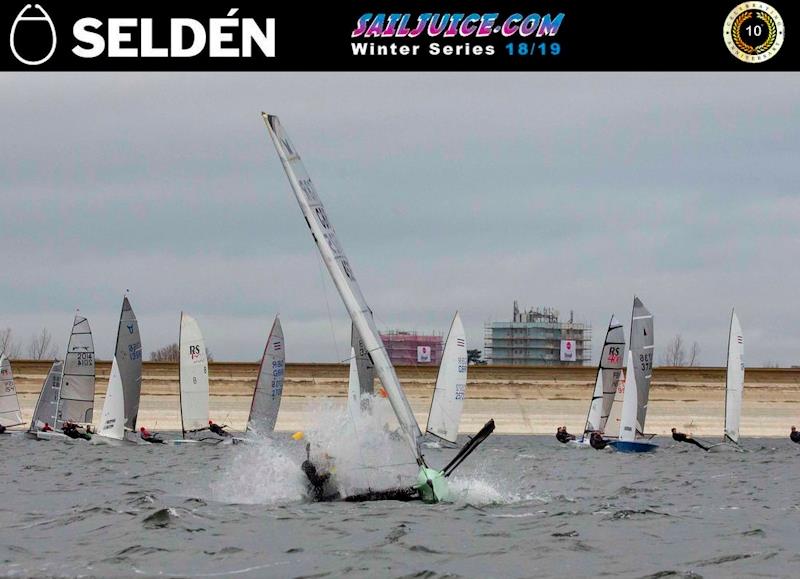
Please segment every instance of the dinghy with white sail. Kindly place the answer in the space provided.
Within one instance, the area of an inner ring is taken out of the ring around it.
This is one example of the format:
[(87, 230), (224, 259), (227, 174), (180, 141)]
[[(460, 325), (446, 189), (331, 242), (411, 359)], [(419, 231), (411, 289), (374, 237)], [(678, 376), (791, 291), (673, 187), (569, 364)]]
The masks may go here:
[(116, 356), (113, 360), (99, 427), (97, 432), (92, 439), (92, 444), (122, 444), (125, 438), (125, 400), (123, 384), (120, 370)]
[(23, 420), (10, 361), (5, 355), (0, 358), (0, 423), (5, 429), (23, 424)]
[(266, 343), (252, 400), (246, 431), (264, 435), (274, 431), (281, 402), (284, 381), (285, 361), (285, 348), (283, 332), (279, 317), (276, 316)]
[(649, 398), (654, 347), (653, 324), (653, 317), (638, 297), (634, 297), (630, 335), (630, 346), (627, 358), (626, 379), (620, 424), (619, 439), (608, 443), (619, 452), (651, 452), (657, 450), (657, 445), (648, 441), (653, 437), (644, 433), (644, 428)]
[(468, 362), (465, 330), (459, 314), (457, 311), (450, 327), (443, 352), (433, 395), (426, 429), (426, 433), (451, 444), (455, 444), (457, 440), (461, 416), (466, 395), (467, 373)]
[(95, 389), (95, 354), (91, 330), (87, 318), (76, 314), (68, 343), (56, 413), (56, 429), (60, 429), (65, 422), (71, 422), (80, 425), (88, 425), (92, 423)]
[(41, 429), (48, 427), (52, 429), (55, 428), (58, 400), (60, 392), (63, 369), (63, 362), (56, 360), (52, 364), (39, 395), (28, 431), (29, 436), (40, 439), (67, 438), (63, 433), (54, 430), (46, 431)]
[(606, 427), (613, 405), (625, 359), (625, 340), (624, 329), (621, 323), (612, 314), (605, 339), (597, 372), (595, 385), (582, 437), (573, 442), (580, 447), (589, 447), (590, 436), (594, 432), (605, 433)]
[(126, 439), (135, 442), (141, 442), (136, 430), (140, 400), (142, 377), (142, 347), (138, 322), (131, 305), (127, 294), (123, 300), (118, 327), (115, 352), (115, 360), (117, 364), (122, 387), (124, 402), (124, 428), (126, 432)]
[[(371, 311), (366, 302), (331, 222), (299, 155), (277, 117), (261, 113), (311, 234), (355, 327), (372, 359), (375, 370), (386, 392), (407, 444), (410, 456), (420, 468), (415, 488), (425, 502), (438, 502), (448, 496), (446, 477), (460, 462), (451, 463), (441, 471), (428, 468), (420, 449), (421, 431), (376, 328)], [(471, 442), (468, 448), (457, 455), (457, 460), (463, 460), (489, 433), (481, 431)], [(491, 430), (488, 423), (484, 430)]]
[(178, 444), (199, 442), (201, 438), (214, 437), (208, 432), (209, 408), (209, 385), (207, 355), (204, 340), (197, 321), (186, 313), (181, 313), (179, 341), (179, 391), (182, 433), (183, 438), (171, 442)]
[(743, 334), (738, 317), (733, 309), (731, 316), (729, 332), (725, 395), (725, 413), (723, 442), (711, 446), (707, 449), (714, 452), (727, 451), (745, 451), (739, 444), (740, 434), (740, 425), (745, 371), (743, 357), (744, 353)]

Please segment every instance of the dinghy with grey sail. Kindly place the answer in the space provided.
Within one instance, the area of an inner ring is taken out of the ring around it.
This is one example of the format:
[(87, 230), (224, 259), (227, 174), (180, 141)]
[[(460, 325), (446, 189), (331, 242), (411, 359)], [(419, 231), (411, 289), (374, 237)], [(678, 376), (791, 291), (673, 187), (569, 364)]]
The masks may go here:
[(95, 355), (92, 335), (88, 320), (82, 316), (76, 314), (64, 361), (64, 368), (56, 416), (56, 425), (59, 429), (66, 422), (82, 425), (92, 424), (95, 389)]
[(142, 347), (138, 322), (131, 305), (127, 294), (123, 300), (118, 327), (115, 351), (115, 358), (117, 365), (122, 389), (124, 404), (124, 420), (125, 438), (133, 442), (142, 442), (136, 431), (140, 400), (142, 377)]
[(710, 452), (734, 451), (743, 452), (744, 450), (740, 445), (740, 427), (745, 370), (743, 358), (744, 352), (744, 345), (742, 329), (736, 311), (732, 310), (729, 331), (726, 377), (724, 430), (723, 441), (708, 448)]
[(371, 404), (374, 397), (374, 365), (367, 349), (354, 324), (351, 324), (351, 349), (348, 385), (348, 411), (352, 419), (356, 422), (362, 413), (369, 413)]
[(285, 346), (283, 333), (279, 317), (276, 316), (267, 340), (259, 369), (246, 428), (247, 432), (263, 435), (273, 432), (276, 424), (281, 401), (284, 381), (285, 361)]
[(0, 358), (0, 424), (4, 429), (23, 424), (23, 420), (10, 361), (5, 355)]
[(52, 365), (45, 379), (36, 404), (30, 425), (27, 432), (28, 436), (42, 440), (54, 438), (68, 438), (63, 433), (44, 429), (48, 428), (55, 429), (57, 408), (63, 370), (63, 362), (56, 360)]
[(654, 435), (644, 434), (644, 428), (648, 405), (651, 380), (654, 347), (653, 316), (638, 297), (634, 297), (631, 321), (630, 340), (625, 374), (626, 379), (620, 423), (619, 439), (608, 443), (619, 452), (654, 452), (659, 446), (649, 441)]
[(613, 405), (625, 359), (625, 338), (623, 325), (612, 315), (607, 331), (596, 376), (596, 381), (583, 433), (583, 435), (573, 443), (581, 447), (588, 447), (591, 434), (596, 431), (605, 434), (606, 427)]
[[(408, 486), (414, 488), (421, 499), (427, 502), (437, 502), (448, 497), (447, 478), (459, 462), (448, 464), (442, 471), (428, 467), (420, 447), (421, 431), (379, 335), (369, 308), (354, 275), (353, 269), (342, 248), (331, 222), (296, 149), (276, 116), (262, 113), (263, 118), (313, 239), (350, 316), (372, 359), (376, 373), (380, 379), (399, 424), (411, 458), (415, 461), (419, 469), (416, 483)], [(494, 424), (491, 420), (480, 433), (456, 457), (462, 460), (493, 430)], [(369, 489), (363, 496), (369, 498), (373, 489)]]

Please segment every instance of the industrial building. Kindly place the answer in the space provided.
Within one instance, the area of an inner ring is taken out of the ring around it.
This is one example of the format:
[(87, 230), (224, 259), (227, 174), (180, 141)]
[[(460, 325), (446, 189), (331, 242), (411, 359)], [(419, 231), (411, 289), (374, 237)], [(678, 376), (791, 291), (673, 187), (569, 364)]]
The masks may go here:
[(438, 334), (423, 335), (413, 331), (391, 330), (380, 334), (381, 339), (387, 351), (389, 358), (393, 365), (425, 365), (438, 366), (441, 360), (443, 345), (443, 336)]
[(514, 301), (512, 322), (489, 322), (485, 323), (484, 348), (484, 357), (489, 364), (500, 365), (573, 366), (587, 365), (591, 363), (592, 355), (592, 344), (591, 323), (576, 323), (571, 311), (569, 321), (559, 321), (559, 311), (552, 308), (538, 308), (520, 312), (517, 301)]

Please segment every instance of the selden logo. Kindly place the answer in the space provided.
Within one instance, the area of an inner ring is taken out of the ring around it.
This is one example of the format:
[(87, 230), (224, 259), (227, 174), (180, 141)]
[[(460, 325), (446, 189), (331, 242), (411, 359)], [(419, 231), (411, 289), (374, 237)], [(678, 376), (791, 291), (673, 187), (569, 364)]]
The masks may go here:
[(55, 50), (57, 42), (56, 32), (53, 22), (45, 10), (37, 3), (32, 8), (31, 4), (26, 4), (17, 16), (13, 23), (10, 34), (10, 48), (16, 59), (27, 65), (34, 66), (42, 64), (51, 58)]
[[(126, 17), (102, 18), (87, 16), (65, 22), (59, 16), (59, 24), (63, 42), (64, 27), (70, 26), (72, 35), (71, 55), (81, 59), (110, 58), (185, 59), (194, 57), (203, 58), (228, 58), (275, 57), (275, 18), (258, 19), (238, 17), (239, 8), (231, 8), (225, 17), (201, 19), (191, 18), (146, 18)], [(41, 6), (27, 4), (20, 12), (11, 28), (10, 39), (11, 51), (20, 62), (29, 65), (39, 65), (52, 58), (56, 47), (56, 31), (53, 21)], [(56, 61), (71, 54), (60, 51)]]

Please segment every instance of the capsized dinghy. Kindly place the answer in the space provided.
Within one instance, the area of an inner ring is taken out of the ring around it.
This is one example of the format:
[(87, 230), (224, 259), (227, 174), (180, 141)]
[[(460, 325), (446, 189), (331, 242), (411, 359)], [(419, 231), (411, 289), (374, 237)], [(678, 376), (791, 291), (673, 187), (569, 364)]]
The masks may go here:
[(387, 394), (409, 450), (419, 469), (416, 482), (412, 486), (423, 501), (432, 503), (447, 499), (449, 493), (446, 479), (464, 458), (470, 454), (494, 429), (492, 420), (462, 450), (451, 463), (440, 471), (429, 467), (421, 451), (422, 434), (377, 330), (371, 312), (356, 280), (353, 269), (344, 253), (331, 222), (299, 155), (277, 117), (261, 113), (311, 234), (347, 310), (373, 362), (375, 370)]

